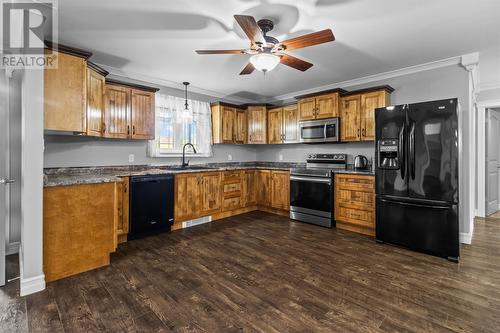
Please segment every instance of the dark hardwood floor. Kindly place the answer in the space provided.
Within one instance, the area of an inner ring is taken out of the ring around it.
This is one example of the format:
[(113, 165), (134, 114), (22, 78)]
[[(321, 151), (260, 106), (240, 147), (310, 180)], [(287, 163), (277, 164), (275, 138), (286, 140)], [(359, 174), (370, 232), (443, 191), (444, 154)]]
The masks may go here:
[(18, 297), (18, 281), (0, 289), (0, 331), (61, 332), (306, 332), (500, 332), (500, 219), (477, 219), (472, 246), (462, 246), (461, 264), (387, 245), (379, 245), (371, 238), (344, 231), (291, 222), (286, 218), (255, 212), (204, 225), (123, 244), (113, 256), (111, 266), (47, 284), (45, 291), (23, 298)]

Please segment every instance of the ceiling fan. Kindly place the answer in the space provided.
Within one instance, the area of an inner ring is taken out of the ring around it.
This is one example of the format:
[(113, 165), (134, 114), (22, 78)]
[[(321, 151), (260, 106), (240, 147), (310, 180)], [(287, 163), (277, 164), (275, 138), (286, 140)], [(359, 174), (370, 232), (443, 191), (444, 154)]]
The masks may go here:
[(274, 28), (274, 23), (268, 19), (261, 19), (257, 23), (253, 16), (241, 15), (233, 15), (237, 22), (250, 40), (250, 48), (241, 50), (195, 50), (199, 54), (246, 54), (251, 55), (250, 61), (240, 73), (240, 75), (247, 75), (252, 73), (256, 69), (265, 73), (273, 69), (280, 63), (304, 72), (314, 65), (313, 64), (287, 54), (286, 51), (293, 50), (334, 41), (335, 38), (331, 29), (327, 29), (286, 40), (281, 42), (275, 38), (266, 34)]

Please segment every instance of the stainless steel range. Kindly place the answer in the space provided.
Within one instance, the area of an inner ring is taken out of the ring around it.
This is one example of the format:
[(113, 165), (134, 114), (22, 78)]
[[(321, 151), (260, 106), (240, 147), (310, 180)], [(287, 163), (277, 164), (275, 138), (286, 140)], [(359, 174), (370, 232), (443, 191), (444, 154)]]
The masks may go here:
[(290, 218), (294, 220), (315, 224), (327, 227), (335, 227), (334, 216), (334, 169), (346, 169), (347, 159), (347, 154), (312, 154), (308, 156), (306, 168), (292, 169), (290, 179)]

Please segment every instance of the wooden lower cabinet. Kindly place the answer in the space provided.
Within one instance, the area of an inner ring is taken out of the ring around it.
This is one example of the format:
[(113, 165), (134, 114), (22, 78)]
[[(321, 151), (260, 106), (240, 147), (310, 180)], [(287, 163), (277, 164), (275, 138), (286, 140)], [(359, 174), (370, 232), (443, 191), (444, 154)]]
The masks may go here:
[(108, 265), (110, 253), (115, 251), (116, 243), (116, 232), (118, 216), (117, 211), (117, 183), (102, 183), (100, 184), (92, 184), (50, 187), (44, 188), (43, 217), (43, 268), (46, 282), (48, 282), (100, 267)]
[(257, 204), (257, 186), (258, 170), (245, 170), (243, 178), (243, 203), (242, 201), (243, 206), (253, 206)]
[(288, 171), (271, 171), (271, 207), (284, 210), (289, 210), (290, 186), (290, 179)]
[(127, 237), (129, 230), (129, 177), (122, 177), (122, 182), (117, 184), (116, 188), (117, 208), (117, 212), (118, 216), (117, 221), (117, 228), (116, 232), (117, 238), (117, 244), (122, 243), (127, 241)]
[(374, 176), (357, 175), (349, 174), (337, 174), (335, 177), (335, 218), (337, 228), (356, 232), (372, 236), (375, 236), (375, 201)]
[(271, 170), (258, 170), (257, 173), (256, 197), (257, 203), (260, 206), (268, 207), (271, 206)]
[(222, 173), (222, 211), (224, 212), (239, 209), (243, 207), (243, 179), (244, 171), (227, 171)]

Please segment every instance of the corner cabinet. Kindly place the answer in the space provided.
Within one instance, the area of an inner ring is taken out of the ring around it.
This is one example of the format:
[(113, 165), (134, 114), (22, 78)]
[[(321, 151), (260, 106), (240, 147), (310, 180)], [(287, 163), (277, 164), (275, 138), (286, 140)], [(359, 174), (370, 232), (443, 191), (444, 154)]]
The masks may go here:
[(327, 118), (336, 117), (339, 115), (339, 94), (342, 90), (336, 90), (335, 92), (331, 92), (315, 96), (298, 96), (298, 120), (306, 120), (323, 119)]
[(248, 144), (267, 144), (267, 110), (266, 106), (248, 106), (247, 110), (248, 124)]
[(394, 89), (388, 86), (383, 87), (378, 87), (363, 91), (352, 92), (341, 97), (341, 110), (340, 114), (341, 122), (341, 141), (345, 142), (358, 141), (375, 141), (375, 117), (374, 113), (376, 108), (384, 107), (390, 105), (390, 94)]
[(103, 131), (102, 136), (109, 138), (132, 139), (149, 140), (155, 138), (155, 93), (156, 89), (147, 87), (139, 88), (129, 86), (124, 83), (113, 81), (108, 81), (105, 86), (105, 104), (103, 116)]
[(246, 110), (237, 106), (219, 102), (211, 105), (212, 121), (212, 127), (213, 144), (245, 144), (247, 137), (247, 115)]
[(298, 113), (297, 104), (287, 106), (268, 110), (268, 143), (271, 144), (298, 143)]

